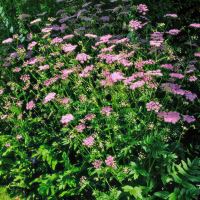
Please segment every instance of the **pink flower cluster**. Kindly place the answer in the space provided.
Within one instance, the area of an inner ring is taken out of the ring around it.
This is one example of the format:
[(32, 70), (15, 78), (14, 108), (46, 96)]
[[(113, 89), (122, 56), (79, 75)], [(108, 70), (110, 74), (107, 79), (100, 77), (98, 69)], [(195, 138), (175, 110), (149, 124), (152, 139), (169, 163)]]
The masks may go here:
[(68, 44), (64, 44), (66, 45), (63, 45), (62, 49), (65, 53), (69, 53), (74, 51), (76, 49), (77, 45)]
[(171, 64), (163, 64), (162, 63), (161, 68), (163, 68), (171, 70), (175, 69), (173, 68), (175, 67)]
[(126, 67), (129, 67), (133, 65), (133, 63), (126, 59), (131, 56), (132, 56), (132, 52), (131, 54), (124, 55), (126, 54), (120, 54), (116, 55), (112, 54), (107, 54), (101, 53), (103, 54), (99, 54), (98, 57), (99, 58), (101, 59), (99, 60), (105, 60), (107, 64), (111, 64), (115, 62), (117, 62), (122, 65)]
[(166, 17), (177, 18), (179, 16), (177, 14), (171, 13), (167, 13), (169, 14), (165, 14), (164, 17)]
[(4, 40), (3, 39), (2, 44), (8, 44), (13, 42), (13, 39), (12, 38), (8, 38)]
[(184, 75), (179, 73), (170, 73), (170, 75), (169, 73), (170, 77), (179, 79), (183, 79), (184, 77)]
[(48, 65), (42, 65), (44, 66), (39, 66), (39, 70), (42, 71), (49, 69), (51, 67)]
[(94, 69), (94, 66), (92, 65), (88, 66), (86, 66), (83, 71), (79, 74), (79, 76), (85, 78), (89, 76), (91, 71)]
[(143, 26), (142, 22), (137, 20), (131, 20), (129, 23), (129, 27), (133, 30), (137, 30), (142, 28)]
[(161, 104), (159, 102), (151, 101), (150, 102), (146, 104), (147, 111), (155, 111), (156, 113), (160, 110), (161, 106)]
[(52, 39), (51, 44), (53, 44), (62, 43), (63, 41), (63, 39), (58, 37), (54, 37), (56, 38)]
[(101, 112), (103, 115), (110, 116), (111, 113), (113, 109), (111, 108), (113, 107), (107, 106), (105, 108), (104, 106), (101, 110)]
[(180, 114), (177, 112), (159, 112), (158, 115), (158, 117), (162, 118), (165, 122), (174, 124), (178, 122), (180, 119)]
[[(162, 118), (165, 122), (175, 124), (181, 119), (181, 117), (180, 113), (176, 112), (159, 112), (158, 115), (158, 117)], [(196, 121), (196, 118), (194, 116), (188, 115), (182, 115), (183, 119), (183, 121), (188, 122), (186, 123), (191, 123)]]
[(91, 57), (88, 55), (84, 53), (80, 53), (76, 56), (76, 60), (77, 60), (81, 63), (83, 63), (90, 59)]
[(196, 28), (200, 28), (200, 23), (193, 23), (189, 25), (189, 27)]
[(77, 131), (78, 132), (82, 133), (86, 127), (86, 125), (82, 123), (80, 123), (80, 124), (75, 127), (75, 128)]
[(195, 118), (194, 116), (187, 115), (183, 115), (183, 121), (188, 122), (186, 123), (191, 123), (197, 120)]
[(137, 11), (143, 15), (147, 15), (145, 14), (149, 11), (148, 7), (144, 4), (139, 4), (137, 7)]
[(34, 46), (35, 47), (37, 44), (37, 42), (33, 41), (28, 45), (28, 50), (32, 50)]
[(172, 29), (167, 32), (167, 33), (174, 36), (174, 35), (178, 35), (181, 31), (177, 29)]
[(87, 138), (83, 140), (83, 145), (87, 147), (92, 147), (94, 143), (94, 137), (92, 136), (91, 136), (87, 137)]
[(54, 99), (56, 95), (56, 93), (54, 92), (52, 92), (48, 94), (47, 95), (44, 99), (43, 102), (45, 104)]
[(36, 107), (34, 101), (32, 100), (30, 101), (26, 104), (26, 109), (28, 110), (32, 110)]
[(109, 71), (105, 70), (104, 72), (103, 70), (103, 75), (106, 79), (105, 80), (101, 80), (101, 82), (100, 82), (102, 86), (110, 86), (119, 81), (123, 80), (124, 78), (123, 73), (119, 71), (111, 73)]
[(93, 165), (95, 169), (99, 169), (101, 166), (103, 162), (100, 160), (96, 160), (91, 164)]
[(61, 71), (62, 75), (61, 73), (61, 79), (63, 79), (63, 80), (67, 78), (68, 78), (68, 76), (74, 72), (74, 69), (70, 68), (72, 69), (65, 69)]
[(161, 47), (161, 46), (163, 43), (164, 42), (163, 33), (159, 32), (155, 32), (151, 34), (150, 46), (155, 47)]
[(108, 156), (105, 161), (106, 165), (109, 167), (115, 168), (116, 167), (116, 163), (113, 156)]
[(63, 116), (62, 117), (60, 121), (63, 125), (67, 125), (70, 121), (74, 120), (74, 116), (71, 114), (67, 114)]
[(60, 77), (61, 76), (56, 75), (55, 76), (47, 80), (45, 80), (43, 84), (46, 86), (49, 86), (56, 82)]
[(197, 95), (196, 94), (191, 92), (192, 91), (186, 91), (188, 90), (181, 89), (181, 86), (177, 84), (171, 83), (163, 83), (161, 86), (162, 89), (168, 92), (170, 92), (174, 94), (179, 94), (177, 95), (185, 96), (185, 98), (191, 101), (194, 101), (197, 97)]
[(154, 61), (150, 59), (151, 60), (147, 60), (143, 61), (144, 60), (140, 61), (136, 61), (135, 64), (135, 68), (138, 70), (142, 70), (145, 65), (151, 65), (155, 64), (155, 61)]
[[(105, 161), (106, 166), (113, 168), (116, 168), (116, 162), (113, 156), (108, 156)], [(95, 160), (92, 164), (95, 169), (99, 169), (102, 165), (103, 162), (100, 160)]]

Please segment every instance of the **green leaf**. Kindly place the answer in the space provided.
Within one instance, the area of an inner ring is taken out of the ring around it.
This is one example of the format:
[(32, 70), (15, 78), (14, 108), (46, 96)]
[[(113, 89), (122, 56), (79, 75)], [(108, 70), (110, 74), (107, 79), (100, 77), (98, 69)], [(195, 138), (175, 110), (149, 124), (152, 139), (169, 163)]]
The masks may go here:
[(140, 185), (139, 187), (137, 186), (134, 187), (127, 185), (121, 188), (125, 191), (123, 192), (126, 192), (130, 194), (130, 195), (135, 197), (137, 199), (142, 199), (143, 198), (142, 193), (142, 188)]
[(160, 192), (155, 192), (154, 194), (155, 196), (160, 198), (163, 199), (168, 199), (170, 193), (167, 191), (158, 191)]

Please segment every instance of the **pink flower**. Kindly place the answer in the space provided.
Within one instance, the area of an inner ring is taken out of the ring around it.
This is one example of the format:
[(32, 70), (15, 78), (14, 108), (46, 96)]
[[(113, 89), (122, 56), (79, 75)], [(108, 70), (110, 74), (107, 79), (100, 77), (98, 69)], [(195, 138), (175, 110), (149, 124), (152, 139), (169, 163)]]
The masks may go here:
[(197, 52), (193, 55), (196, 57), (200, 57), (200, 52)]
[(70, 35), (65, 35), (63, 38), (63, 40), (66, 40), (71, 39), (75, 36), (72, 34), (68, 34)]
[(146, 104), (147, 111), (153, 111), (158, 112), (160, 110), (161, 106), (162, 105), (158, 103), (160, 102), (151, 101), (150, 102)]
[(28, 110), (31, 110), (35, 108), (35, 104), (33, 100), (29, 101), (26, 105), (26, 109)]
[(26, 74), (25, 74), (21, 76), (20, 79), (21, 80), (24, 82), (26, 82), (30, 80), (30, 75)]
[(50, 68), (49, 65), (42, 65), (44, 66), (39, 66), (39, 70), (41, 71), (46, 70)]
[(130, 89), (133, 90), (134, 90), (141, 87), (145, 85), (145, 81), (141, 80), (136, 82), (135, 82), (130, 85)]
[(17, 73), (18, 72), (22, 71), (21, 70), (21, 68), (17, 67), (12, 70), (12, 71)]
[(44, 99), (43, 103), (45, 104), (50, 101), (54, 99), (56, 95), (56, 93), (52, 92), (48, 94), (47, 95)]
[(200, 23), (193, 23), (189, 25), (189, 27), (196, 28), (200, 28)]
[(137, 30), (142, 28), (143, 26), (141, 22), (137, 20), (131, 20), (129, 23), (129, 27), (134, 30)]
[(111, 74), (110, 73), (110, 77), (111, 79), (114, 83), (120, 81), (124, 79), (123, 73), (121, 72), (115, 72)]
[(68, 104), (70, 101), (70, 99), (66, 97), (62, 99), (61, 98), (60, 103), (64, 104)]
[(101, 167), (102, 163), (102, 161), (100, 160), (96, 160), (91, 164), (93, 165), (95, 169), (99, 169)]
[(196, 94), (191, 92), (192, 91), (185, 91), (185, 95), (184, 93), (186, 99), (192, 101), (194, 101), (197, 97), (197, 95)]
[(0, 89), (0, 94), (1, 96), (4, 92), (4, 90), (2, 89)]
[(75, 128), (77, 131), (78, 132), (82, 133), (85, 128), (86, 128), (85, 124), (80, 124), (75, 127)]
[(60, 121), (62, 124), (67, 125), (70, 121), (74, 120), (74, 116), (71, 114), (67, 114), (63, 116), (62, 117)]
[(79, 74), (80, 77), (84, 77), (84, 78), (89, 76), (91, 71), (93, 70), (94, 66), (92, 65), (88, 66), (86, 66), (83, 71)]
[(137, 7), (137, 11), (143, 15), (147, 15), (145, 14), (149, 11), (148, 7), (144, 4), (139, 4)]
[(164, 41), (163, 34), (162, 32), (155, 32), (151, 34), (150, 46), (155, 47), (160, 47)]
[(74, 72), (74, 69), (65, 69), (61, 71), (62, 73), (61, 78), (64, 79), (68, 78), (69, 75)]
[(171, 13), (164, 15), (164, 17), (166, 17), (177, 18), (178, 17), (177, 14), (169, 14)]
[(112, 35), (108, 34), (108, 35), (101, 36), (100, 39), (101, 42), (106, 43), (112, 38)]
[(195, 76), (190, 76), (189, 79), (190, 82), (195, 82), (198, 78)]
[(170, 75), (169, 73), (170, 77), (179, 79), (183, 79), (184, 77), (185, 76), (179, 73), (170, 73)]
[(29, 58), (28, 63), (29, 65), (33, 65), (37, 63), (38, 62), (40, 61), (35, 57), (30, 59)]
[(62, 50), (66, 53), (68, 53), (74, 51), (76, 49), (77, 45), (67, 44), (65, 45), (63, 45)]
[(41, 18), (38, 18), (30, 22), (31, 25), (36, 24), (37, 24), (42, 21)]
[(89, 34), (85, 34), (86, 37), (91, 38), (97, 38), (97, 35), (92, 34), (88, 33)]
[(163, 118), (165, 122), (169, 123), (173, 123), (173, 124), (177, 123), (180, 119), (180, 114), (177, 112), (159, 112), (158, 115), (158, 117)]
[(183, 115), (183, 121), (188, 122), (186, 123), (191, 123), (197, 120), (195, 118), (194, 116), (187, 115)]
[(96, 117), (96, 115), (94, 114), (88, 114), (84, 117), (84, 121), (90, 121)]
[(12, 145), (10, 143), (6, 143), (5, 146), (6, 147), (10, 147)]
[(127, 67), (129, 67), (133, 65), (133, 63), (126, 59), (120, 59), (118, 62), (124, 66)]
[(115, 49), (116, 45), (111, 45), (113, 46), (103, 48), (102, 50), (101, 48), (101, 53), (110, 52), (114, 51), (113, 50), (114, 47)]
[(93, 146), (94, 142), (94, 137), (92, 136), (91, 136), (87, 137), (87, 138), (83, 140), (83, 145), (89, 147)]
[(108, 156), (105, 161), (106, 165), (110, 167), (115, 168), (116, 167), (116, 163), (115, 162), (114, 157), (110, 156)]
[(172, 29), (167, 32), (167, 33), (171, 35), (178, 35), (181, 31), (177, 29)]
[(38, 45), (36, 44), (38, 43), (34, 41), (32, 42), (28, 45), (28, 50), (32, 50), (34, 46)]
[(112, 111), (112, 107), (108, 106), (102, 108), (101, 113), (107, 116), (109, 116), (110, 115)]
[(90, 56), (84, 53), (80, 53), (76, 56), (76, 60), (80, 61), (80, 63), (84, 63), (85, 62), (91, 58)]
[(160, 66), (163, 68), (173, 70), (174, 68), (175, 67), (171, 64), (164, 64)]
[(59, 76), (57, 75), (53, 77), (45, 81), (44, 80), (44, 85), (47, 86), (49, 86), (56, 82), (59, 78)]
[(135, 64), (136, 69), (141, 70), (142, 70), (145, 65), (151, 65), (155, 64), (155, 61), (151, 60), (147, 60), (143, 61), (144, 60), (140, 61), (136, 61)]
[(13, 39), (12, 38), (8, 38), (4, 40), (3, 39), (2, 44), (6, 44), (14, 42), (13, 41)]
[(51, 42), (51, 44), (53, 44), (62, 43), (63, 41), (63, 39), (58, 37), (54, 38)]
[(45, 27), (47, 28), (43, 28), (41, 31), (41, 32), (46, 33), (48, 33), (52, 31), (52, 27)]

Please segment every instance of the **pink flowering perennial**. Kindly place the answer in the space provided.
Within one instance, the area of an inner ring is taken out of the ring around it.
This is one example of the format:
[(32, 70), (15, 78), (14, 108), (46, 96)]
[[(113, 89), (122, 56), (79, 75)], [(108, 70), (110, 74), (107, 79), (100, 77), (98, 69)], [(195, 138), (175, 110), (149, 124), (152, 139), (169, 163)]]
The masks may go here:
[(83, 63), (90, 59), (91, 57), (88, 55), (84, 53), (80, 53), (76, 56), (76, 60), (77, 60), (81, 63)]
[(96, 160), (91, 164), (93, 165), (95, 169), (99, 169), (101, 167), (102, 163), (102, 161), (100, 160)]
[(160, 110), (161, 106), (162, 105), (158, 103), (160, 102), (151, 101), (150, 102), (146, 104), (147, 111), (153, 111), (158, 112)]
[(105, 161), (106, 165), (109, 167), (115, 168), (116, 167), (116, 163), (113, 156), (108, 156)]
[(148, 7), (144, 4), (139, 4), (137, 7), (137, 11), (143, 15), (147, 15), (145, 14), (149, 11)]
[(74, 120), (74, 116), (71, 114), (67, 114), (63, 116), (62, 117), (60, 121), (63, 125), (67, 125), (70, 121)]
[(158, 113), (158, 117), (162, 118), (165, 122), (175, 124), (180, 120), (180, 114), (178, 112), (174, 112), (170, 111), (172, 112), (160, 112)]
[(112, 107), (108, 106), (104, 107), (103, 107), (101, 111), (101, 112), (103, 115), (110, 116), (110, 115), (112, 111)]
[(94, 143), (94, 137), (92, 136), (91, 136), (87, 137), (87, 138), (83, 140), (83, 145), (87, 147), (92, 147)]
[(56, 95), (56, 93), (52, 92), (48, 94), (44, 99), (43, 103), (45, 104), (54, 99)]
[(129, 27), (133, 30), (137, 30), (142, 28), (143, 26), (142, 22), (141, 22), (137, 20), (131, 20), (129, 23)]

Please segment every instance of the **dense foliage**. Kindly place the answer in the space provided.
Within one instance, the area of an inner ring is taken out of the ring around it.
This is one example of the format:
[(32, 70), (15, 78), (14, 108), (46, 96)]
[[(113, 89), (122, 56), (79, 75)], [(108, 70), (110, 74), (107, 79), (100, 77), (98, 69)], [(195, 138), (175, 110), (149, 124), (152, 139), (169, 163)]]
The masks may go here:
[[(149, 200), (153, 199), (186, 200), (197, 199), (200, 194), (200, 149), (199, 132), (200, 128), (199, 97), (200, 93), (199, 68), (200, 50), (198, 46), (200, 26), (198, 19), (179, 15), (180, 9), (185, 9), (184, 4), (169, 1), (161, 2), (157, 5), (133, 0), (92, 2), (78, 1), (65, 1), (57, 0), (57, 2), (45, 1), (37, 4), (32, 1), (16, 1), (13, 13), (17, 18), (8, 17), (7, 12), (11, 8), (9, 2), (0, 5), (0, 13), (5, 36), (11, 33), (10, 37), (2, 39), (0, 50), (1, 55), (0, 68), (0, 168), (1, 185), (5, 185), (11, 195), (17, 196), (21, 199), (64, 199), (77, 200), (81, 199), (114, 200), (143, 199)], [(158, 8), (162, 5), (167, 5), (162, 9)], [(35, 13), (31, 4), (35, 5)], [(26, 9), (27, 13), (22, 12)]]

